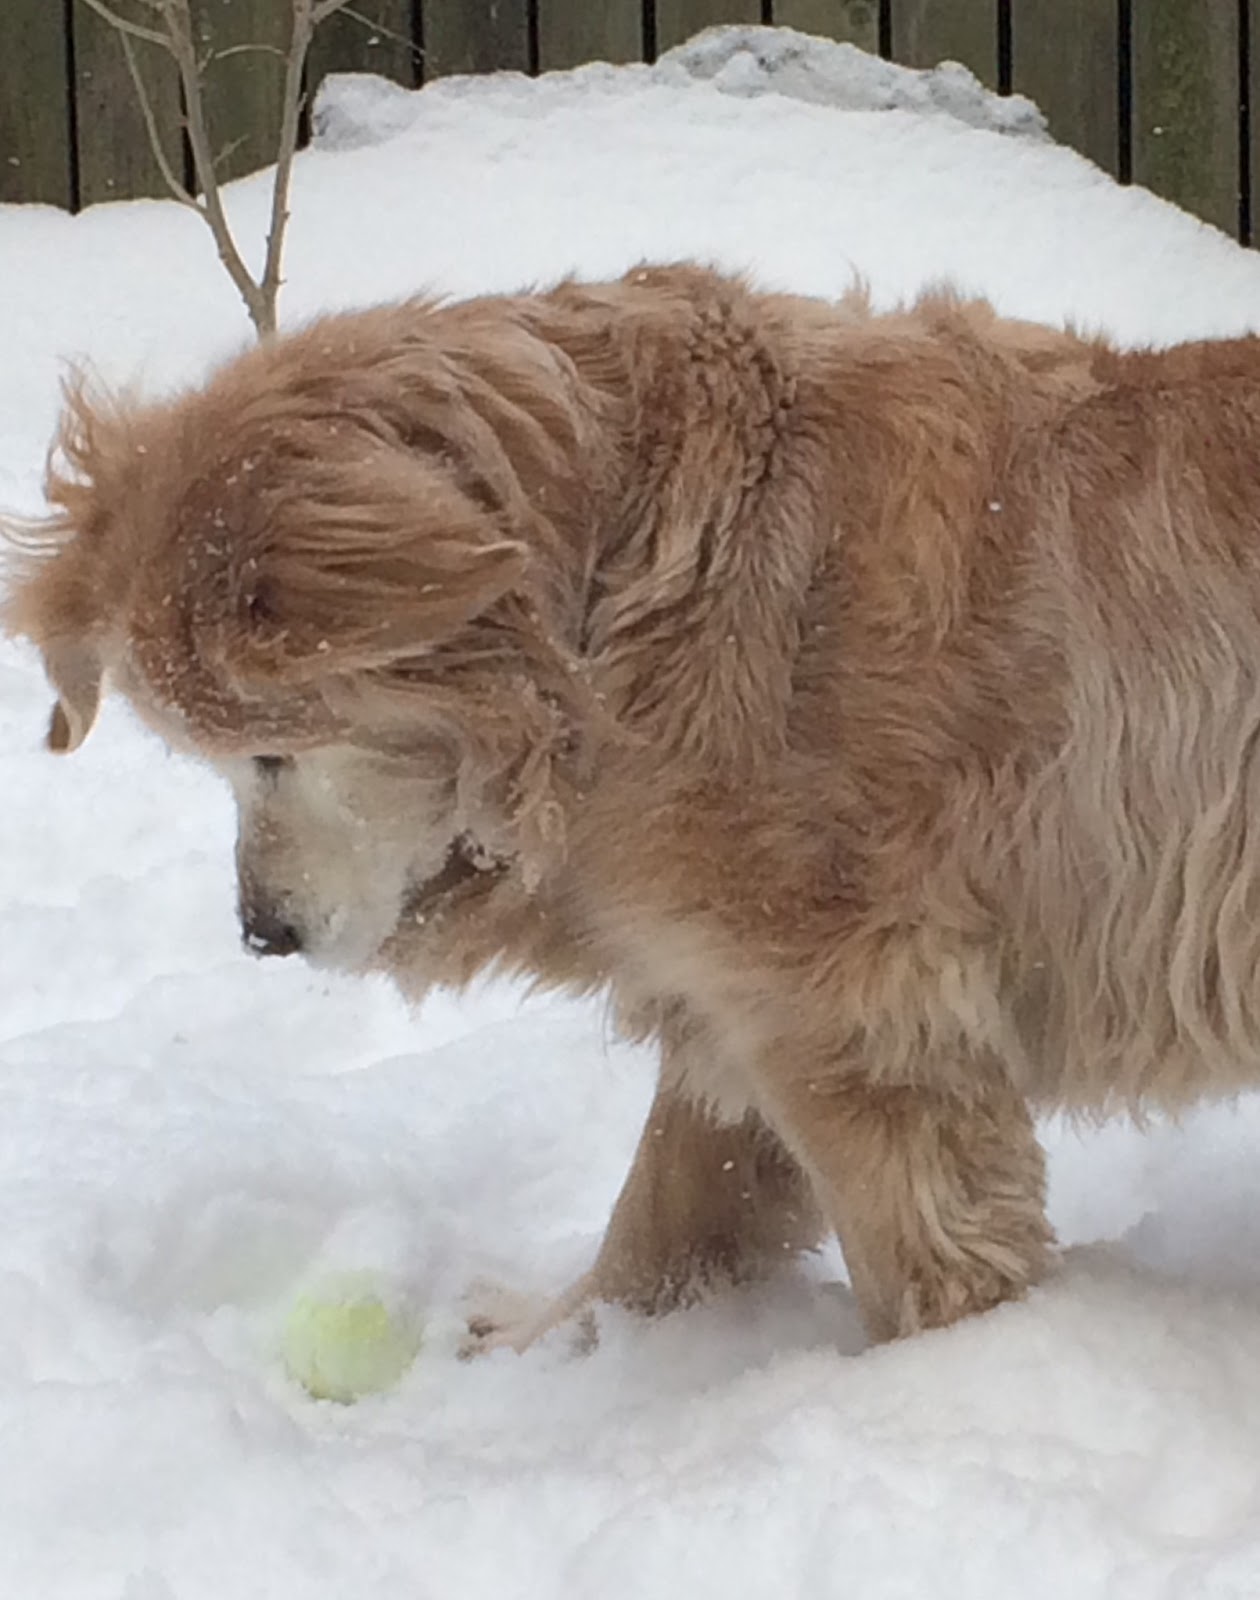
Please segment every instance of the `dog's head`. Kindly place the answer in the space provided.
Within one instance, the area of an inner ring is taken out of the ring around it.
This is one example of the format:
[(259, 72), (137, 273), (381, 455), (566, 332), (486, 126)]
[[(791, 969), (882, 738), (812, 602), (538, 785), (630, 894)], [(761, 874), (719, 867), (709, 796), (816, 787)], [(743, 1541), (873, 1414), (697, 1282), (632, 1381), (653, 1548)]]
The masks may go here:
[(453, 401), (449, 370), (405, 388), (389, 365), (390, 333), (361, 318), (336, 321), (240, 359), (202, 390), (168, 403), (140, 407), (71, 391), (48, 489), (55, 515), (25, 533), (3, 619), (38, 645), (58, 697), (48, 736), (52, 749), (73, 750), (89, 732), (107, 679), (165, 740), (208, 761), (231, 781), (238, 801), (240, 910), (246, 942), (261, 953), (302, 952), (324, 965), (371, 967), (402, 923), (438, 922), (508, 883), (530, 886), (561, 844), (553, 759), (572, 737), (577, 677), (559, 639), (529, 543), (530, 496), (483, 420)]

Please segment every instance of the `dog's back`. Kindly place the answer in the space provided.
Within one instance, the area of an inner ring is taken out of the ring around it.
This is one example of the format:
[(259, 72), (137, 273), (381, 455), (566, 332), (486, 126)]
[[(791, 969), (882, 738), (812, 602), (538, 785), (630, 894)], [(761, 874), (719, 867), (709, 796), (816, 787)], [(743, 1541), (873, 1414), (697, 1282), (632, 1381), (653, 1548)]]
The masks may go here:
[(1254, 826), (1260, 783), (1260, 483), (1253, 461), (1260, 430), (1260, 341), (1247, 339), (1133, 353), (1000, 321), (944, 298), (836, 335), (836, 367), (822, 385), (836, 403), (834, 439), (847, 468), (831, 499), (841, 510), (826, 585), (815, 584), (795, 673), (794, 746), (837, 765), (865, 817), (857, 850), (872, 927), (912, 929), (913, 970), (955, 990), (953, 1004), (920, 1004), (899, 984), (888, 990), (885, 1036), (917, 1053), (934, 1015), (1004, 1056), (1033, 1096), (1081, 1108), (1170, 1104), (1255, 1081), (1260, 1060), (1260, 861)]

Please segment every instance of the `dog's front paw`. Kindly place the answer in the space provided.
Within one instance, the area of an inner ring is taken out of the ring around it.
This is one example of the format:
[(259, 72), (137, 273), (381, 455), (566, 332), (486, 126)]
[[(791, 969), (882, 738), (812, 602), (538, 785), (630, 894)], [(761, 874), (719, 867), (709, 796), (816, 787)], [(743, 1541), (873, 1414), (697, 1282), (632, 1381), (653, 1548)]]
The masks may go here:
[(990, 1259), (971, 1258), (963, 1264), (955, 1261), (937, 1271), (920, 1269), (904, 1288), (894, 1333), (899, 1338), (930, 1329), (947, 1327), (967, 1317), (987, 1312), (1002, 1304), (1019, 1300), (1057, 1264), (1058, 1257), (1047, 1227), (1029, 1230), (1032, 1236), (1023, 1252), (992, 1251)]
[(597, 1340), (590, 1282), (584, 1276), (558, 1297), (550, 1298), (526, 1294), (487, 1280), (476, 1280), (464, 1295), (465, 1334), (458, 1347), (460, 1359), (470, 1359), (506, 1347), (522, 1353), (562, 1324), (573, 1322), (573, 1353), (585, 1353)]

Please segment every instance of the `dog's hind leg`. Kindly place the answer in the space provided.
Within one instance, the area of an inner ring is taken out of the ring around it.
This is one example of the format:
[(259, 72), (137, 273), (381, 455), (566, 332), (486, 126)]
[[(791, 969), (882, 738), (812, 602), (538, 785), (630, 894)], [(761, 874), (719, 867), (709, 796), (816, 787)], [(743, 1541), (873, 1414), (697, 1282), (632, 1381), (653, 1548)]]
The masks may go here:
[(719, 1124), (666, 1077), (660, 1086), (594, 1266), (554, 1302), (540, 1307), (500, 1300), (469, 1320), (469, 1352), (509, 1345), (521, 1350), (562, 1322), (581, 1316), (599, 1302), (615, 1303), (646, 1314), (663, 1314), (720, 1287), (754, 1279), (819, 1242), (825, 1227), (804, 1172), (762, 1120), (751, 1112), (736, 1124)]
[(1044, 1160), (1025, 1102), (996, 1067), (965, 1095), (920, 1087), (885, 1087), (855, 1074), (821, 1074), (774, 1087), (774, 1113), (779, 1130), (812, 1174), (818, 1198), (839, 1236), (868, 1333), (880, 1340), (950, 1323), (1019, 1296), (1043, 1274), (1053, 1255), (1053, 1238), (1044, 1213)]

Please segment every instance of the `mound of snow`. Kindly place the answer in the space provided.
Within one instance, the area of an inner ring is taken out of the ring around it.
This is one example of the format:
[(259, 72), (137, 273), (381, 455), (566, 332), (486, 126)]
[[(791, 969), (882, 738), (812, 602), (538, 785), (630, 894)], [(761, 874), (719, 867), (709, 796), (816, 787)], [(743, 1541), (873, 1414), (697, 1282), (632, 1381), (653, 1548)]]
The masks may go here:
[[(947, 117), (966, 125), (1040, 142), (1050, 142), (1045, 118), (1032, 101), (1020, 95), (1000, 96), (986, 89), (966, 67), (951, 61), (923, 71), (888, 62), (853, 45), (811, 36), (792, 29), (754, 26), (716, 26), (667, 52), (654, 65), (594, 63), (543, 77), (552, 103), (636, 82), (680, 86), (704, 82), (724, 93), (746, 98), (769, 94), (848, 111), (899, 110)], [(326, 75), (317, 91), (312, 118), (313, 140), (321, 149), (348, 150), (389, 139), (411, 126), (418, 114), (417, 94), (374, 74), (347, 73)], [(423, 92), (454, 98), (528, 98), (539, 103), (531, 80), (518, 73), (499, 73), (492, 77), (460, 76), (436, 81)]]
[(661, 57), (655, 69), (663, 81), (675, 81), (678, 73), (712, 83), (724, 92), (748, 97), (769, 93), (844, 110), (905, 110), (951, 117), (965, 125), (1049, 143), (1046, 120), (1034, 103), (1022, 95), (1000, 96), (986, 89), (970, 70), (953, 61), (920, 71), (886, 61), (853, 45), (811, 36), (792, 29), (751, 26), (717, 26), (704, 31)]

